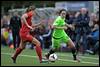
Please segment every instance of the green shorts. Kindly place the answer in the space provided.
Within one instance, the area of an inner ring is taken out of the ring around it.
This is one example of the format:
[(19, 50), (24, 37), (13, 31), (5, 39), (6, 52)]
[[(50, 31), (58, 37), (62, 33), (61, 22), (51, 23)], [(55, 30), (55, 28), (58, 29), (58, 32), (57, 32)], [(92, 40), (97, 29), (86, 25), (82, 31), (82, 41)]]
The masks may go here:
[(60, 44), (62, 43), (66, 43), (67, 44), (70, 39), (71, 38), (67, 35), (64, 35), (66, 36), (61, 36), (63, 37), (59, 38), (52, 37), (52, 48), (57, 48), (55, 49), (60, 48)]

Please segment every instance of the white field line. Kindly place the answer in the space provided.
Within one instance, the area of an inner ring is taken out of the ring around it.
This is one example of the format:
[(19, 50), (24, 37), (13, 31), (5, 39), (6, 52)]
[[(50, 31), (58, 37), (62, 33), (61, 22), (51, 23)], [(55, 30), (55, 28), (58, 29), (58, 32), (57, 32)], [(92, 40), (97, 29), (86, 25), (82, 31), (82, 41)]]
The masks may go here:
[[(99, 55), (97, 58), (91, 57), (82, 56), (78, 55), (80, 58), (85, 58), (92, 59), (99, 60)], [(66, 56), (71, 57), (73, 55), (68, 55), (66, 52), (66, 55), (63, 55), (59, 53), (56, 53), (61, 56)], [(45, 54), (44, 52), (43, 54)]]
[[(84, 58), (92, 59), (99, 60), (99, 58), (90, 57), (82, 56), (78, 55), (79, 57)], [(67, 56), (71, 57), (71, 55), (64, 55), (56, 53), (61, 56)]]
[[(79, 63), (83, 63), (92, 64), (97, 64), (98, 66), (99, 63), (88, 62), (82, 61)], [(32, 57), (37, 58), (37, 56), (25, 55), (20, 55), (18, 56), (28, 57)], [(75, 62), (77, 61), (70, 60), (58, 59), (58, 60), (62, 61)], [(13, 55), (10, 53), (2, 53), (0, 54), (9, 55)]]

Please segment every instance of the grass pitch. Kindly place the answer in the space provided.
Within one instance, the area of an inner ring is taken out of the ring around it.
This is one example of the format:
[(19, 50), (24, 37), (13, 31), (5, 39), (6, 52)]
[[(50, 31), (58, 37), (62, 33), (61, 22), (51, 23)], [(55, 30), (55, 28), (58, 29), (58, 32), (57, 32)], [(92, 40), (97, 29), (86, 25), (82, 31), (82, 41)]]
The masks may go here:
[[(23, 50), (23, 52), (19, 55), (17, 59), (17, 63), (16, 64), (12, 63), (11, 56), (15, 51), (15, 50), (8, 47), (2, 47), (1, 45), (1, 66), (99, 66), (99, 56), (97, 55), (91, 55), (87, 54), (84, 56), (79, 56), (81, 60), (81, 62), (77, 62), (73, 61), (72, 54), (69, 52), (58, 52), (56, 53), (58, 57), (58, 60), (54, 63), (42, 63), (40, 64), (36, 53), (34, 49), (33, 50), (31, 49), (27, 49)], [(47, 51), (48, 50), (43, 50), (43, 57), (44, 55)]]

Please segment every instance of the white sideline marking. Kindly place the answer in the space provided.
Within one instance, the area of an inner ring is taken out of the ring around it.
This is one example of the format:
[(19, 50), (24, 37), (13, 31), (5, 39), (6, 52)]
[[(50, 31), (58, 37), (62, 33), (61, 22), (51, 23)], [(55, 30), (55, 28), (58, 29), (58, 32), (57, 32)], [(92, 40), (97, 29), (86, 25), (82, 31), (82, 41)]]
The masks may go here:
[[(82, 61), (78, 63), (86, 63), (91, 64), (95, 64), (99, 65), (99, 63), (88, 62)], [(25, 55), (20, 55), (18, 56), (29, 57), (35, 57), (36, 59), (37, 56)], [(59, 60), (64, 61), (75, 62), (77, 61), (70, 60), (58, 59)], [(2, 53), (0, 54), (9, 55), (13, 55), (10, 53)]]

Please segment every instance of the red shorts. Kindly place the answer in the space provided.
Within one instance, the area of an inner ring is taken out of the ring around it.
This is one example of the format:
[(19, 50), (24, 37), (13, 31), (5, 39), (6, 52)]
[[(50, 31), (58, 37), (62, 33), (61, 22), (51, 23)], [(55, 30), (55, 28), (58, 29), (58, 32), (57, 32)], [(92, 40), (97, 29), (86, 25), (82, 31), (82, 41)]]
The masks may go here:
[(24, 32), (20, 31), (20, 37), (23, 41), (27, 41), (32, 42), (33, 38), (33, 36), (27, 31), (28, 32)]

